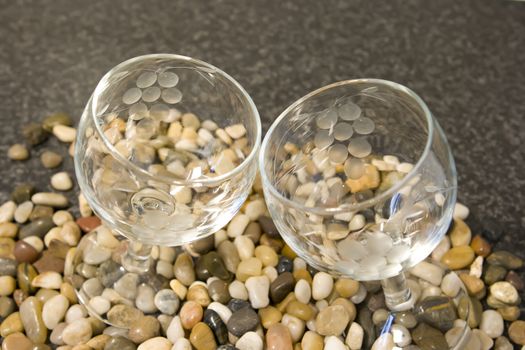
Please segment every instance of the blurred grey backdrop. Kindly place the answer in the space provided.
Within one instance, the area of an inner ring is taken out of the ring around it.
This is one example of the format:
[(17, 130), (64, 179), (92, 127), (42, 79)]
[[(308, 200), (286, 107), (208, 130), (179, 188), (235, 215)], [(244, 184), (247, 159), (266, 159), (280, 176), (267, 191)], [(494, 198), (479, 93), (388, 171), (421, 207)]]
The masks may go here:
[[(447, 134), (456, 159), (459, 176), (459, 200), (471, 208), (469, 221), (475, 234), (485, 229), (504, 234), (498, 244), (525, 257), (525, 209), (525, 3), (501, 0), (446, 0), (434, 1), (412, 0), (329, 0), (270, 0), (166, 1), (0, 0), (0, 200), (5, 200), (15, 183), (36, 182), (41, 190), (49, 189), (49, 177), (54, 171), (42, 169), (37, 157), (45, 147), (67, 152), (54, 141), (31, 150), (32, 158), (25, 162), (11, 162), (6, 158), (7, 147), (21, 139), (20, 126), (32, 120), (39, 120), (51, 112), (65, 111), (77, 119), (100, 77), (119, 62), (137, 55), (158, 52), (178, 53), (202, 59), (225, 70), (238, 80), (252, 96), (262, 116), (265, 130), (284, 108), (309, 91), (338, 80), (365, 77), (389, 79), (406, 85), (416, 91), (428, 104)], [(70, 159), (63, 167), (72, 171)]]

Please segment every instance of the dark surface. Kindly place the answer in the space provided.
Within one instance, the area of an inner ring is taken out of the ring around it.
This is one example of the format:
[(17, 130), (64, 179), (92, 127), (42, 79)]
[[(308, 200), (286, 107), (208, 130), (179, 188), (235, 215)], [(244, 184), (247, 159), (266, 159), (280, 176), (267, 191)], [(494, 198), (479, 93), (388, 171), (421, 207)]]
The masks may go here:
[[(37, 158), (43, 147), (32, 150), (32, 159), (22, 163), (11, 162), (5, 157), (8, 146), (20, 140), (20, 126), (31, 120), (39, 120), (49, 112), (64, 111), (78, 118), (90, 94), (103, 74), (119, 62), (137, 55), (156, 52), (178, 53), (202, 59), (222, 68), (236, 78), (252, 96), (263, 118), (265, 129), (284, 108), (306, 93), (334, 81), (362, 77), (384, 78), (404, 84), (416, 91), (428, 104), (447, 134), (456, 158), (460, 184), (459, 199), (471, 208), (470, 223), (476, 233), (489, 221), (505, 233), (500, 243), (525, 258), (523, 233), (525, 226), (525, 106), (525, 2), (472, 0), (408, 1), (404, 0), (320, 1), (112, 1), (50, 0), (42, 1), (0, 0), (0, 132), (1, 200), (5, 200), (13, 184), (28, 180), (36, 181), (41, 189), (48, 188), (49, 176), (55, 172), (41, 169)], [(44, 146), (60, 149), (55, 140)], [(71, 160), (65, 167), (71, 170)]]

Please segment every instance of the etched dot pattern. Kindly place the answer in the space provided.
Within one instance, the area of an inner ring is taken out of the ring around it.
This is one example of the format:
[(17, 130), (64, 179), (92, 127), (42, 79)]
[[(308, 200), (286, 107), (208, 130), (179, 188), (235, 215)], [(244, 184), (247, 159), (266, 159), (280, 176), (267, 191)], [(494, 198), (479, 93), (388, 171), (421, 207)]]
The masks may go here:
[(182, 98), (182, 94), (180, 90), (176, 88), (169, 88), (162, 91), (162, 97), (163, 101), (167, 103), (174, 104), (180, 102)]

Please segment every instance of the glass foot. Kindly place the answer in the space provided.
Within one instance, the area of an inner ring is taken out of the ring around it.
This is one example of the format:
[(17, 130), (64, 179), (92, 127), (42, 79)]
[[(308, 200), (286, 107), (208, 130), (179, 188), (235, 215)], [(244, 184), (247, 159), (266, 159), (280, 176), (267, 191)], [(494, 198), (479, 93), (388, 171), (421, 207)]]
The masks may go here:
[(170, 286), (169, 282), (173, 277), (173, 265), (176, 253), (176, 248), (168, 247), (149, 247), (115, 236), (106, 227), (100, 226), (97, 230), (83, 237), (77, 248), (70, 262), (66, 263), (66, 277), (76, 290), (79, 300), (87, 309), (91, 315), (110, 325), (123, 328), (129, 328), (131, 322), (143, 315), (157, 315), (161, 313), (169, 315), (173, 315), (178, 311), (180, 304), (179, 298)]

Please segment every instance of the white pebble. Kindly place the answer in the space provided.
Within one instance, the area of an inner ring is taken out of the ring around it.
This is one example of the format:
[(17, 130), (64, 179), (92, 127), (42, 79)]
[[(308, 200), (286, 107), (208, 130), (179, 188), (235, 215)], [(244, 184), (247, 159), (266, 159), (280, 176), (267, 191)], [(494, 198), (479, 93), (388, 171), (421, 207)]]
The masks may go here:
[(432, 259), (439, 262), (446, 252), (450, 250), (451, 246), (450, 238), (448, 236), (444, 236), (440, 242), (436, 247), (432, 253)]
[(234, 298), (244, 300), (248, 300), (248, 292), (245, 286), (241, 281), (235, 280), (228, 286), (228, 289), (231, 297)]
[(257, 220), (258, 218), (266, 212), (266, 205), (263, 199), (255, 199), (257, 200), (249, 201), (246, 205), (245, 210), (245, 214), (253, 221)]
[(466, 220), (469, 215), (469, 208), (462, 204), (458, 202), (455, 205), (454, 209), (453, 216), (456, 220), (456, 218), (463, 220)]
[(241, 235), (234, 238), (234, 245), (236, 246), (239, 256), (241, 260), (245, 260), (253, 256), (254, 254), (255, 246), (252, 240), (246, 236)]
[(495, 339), (503, 334), (504, 328), (504, 322), (502, 317), (500, 313), (494, 310), (485, 310), (482, 314), (480, 326), (479, 328), (491, 338)]
[(493, 348), (494, 342), (486, 333), (479, 329), (474, 329), (473, 331), (472, 329), (472, 334), (476, 336), (479, 340), (481, 345), (481, 349), (479, 350), (488, 350)]
[(365, 217), (361, 214), (356, 214), (351, 220), (349, 224), (349, 227), (350, 231), (356, 231), (362, 229), (366, 223), (366, 221)]
[(14, 213), (14, 220), (18, 223), (24, 223), (28, 220), (31, 213), (33, 209), (34, 205), (31, 201), (28, 201), (21, 203), (16, 209)]
[(324, 349), (337, 350), (347, 350), (347, 349), (345, 345), (338, 337), (334, 336), (327, 336), (329, 337), (325, 337), (324, 341), (325, 347), (324, 345)]
[(60, 289), (62, 282), (62, 276), (60, 273), (53, 271), (45, 271), (38, 275), (32, 280), (31, 285), (34, 287), (44, 288), (51, 289)]
[(311, 296), (311, 289), (310, 285), (306, 280), (302, 279), (300, 279), (296, 284), (294, 289), (295, 295), (298, 301), (304, 304), (308, 304), (310, 302)]
[(436, 265), (423, 261), (411, 268), (411, 274), (422, 279), (431, 283), (437, 286), (441, 284), (442, 278), (444, 273), (443, 269)]
[(73, 221), (74, 219), (72, 215), (68, 211), (64, 210), (59, 210), (54, 213), (52, 219), (54, 224), (58, 226), (62, 226), (65, 223), (69, 221)]
[(173, 318), (168, 327), (166, 331), (166, 336), (172, 343), (176, 343), (179, 339), (184, 338), (185, 334), (185, 332), (182, 326), (182, 324), (179, 316), (178, 315), (174, 317)]
[(483, 264), (484, 260), (483, 256), (478, 256), (473, 262), (470, 267), (469, 274), (478, 278), (481, 278), (483, 270)]
[(171, 349), (173, 344), (167, 339), (163, 337), (154, 337), (156, 338), (151, 338), (142, 343), (138, 346), (137, 350), (169, 350)]
[(17, 206), (15, 202), (13, 201), (7, 201), (9, 202), (5, 202), (1, 207), (0, 205), (0, 223), (7, 222), (9, 222), (13, 220), (15, 211), (16, 211)]
[(319, 272), (314, 275), (312, 286), (312, 296), (314, 300), (320, 300), (324, 299), (329, 296), (333, 288), (333, 284), (334, 284), (332, 276), (324, 272)]
[(229, 126), (225, 128), (226, 133), (232, 138), (234, 139), (238, 139), (242, 137), (246, 134), (246, 130), (243, 124), (235, 124), (235, 125)]
[(413, 168), (413, 164), (404, 162), (405, 163), (401, 163), (396, 166), (396, 170), (399, 172), (404, 173), (409, 173)]
[(92, 328), (91, 324), (89, 320), (85, 318), (81, 318), (74, 321), (68, 324), (64, 329), (62, 333), (62, 340), (68, 345), (72, 346), (85, 343), (91, 339), (92, 335)]
[(289, 330), (291, 336), (294, 343), (299, 341), (304, 333), (305, 327), (305, 322), (298, 318), (289, 314), (284, 314), (282, 318), (281, 323), (286, 326)]
[(250, 219), (248, 215), (240, 213), (236, 214), (238, 215), (235, 215), (228, 225), (227, 228), (227, 232), (229, 237), (234, 238), (238, 236), (241, 236), (246, 228), (250, 222)]
[(102, 315), (106, 313), (110, 309), (111, 305), (109, 301), (103, 297), (99, 296), (95, 296), (89, 301), (89, 305), (98, 315)]
[(358, 291), (354, 296), (352, 296), (350, 300), (355, 304), (359, 304), (362, 302), (363, 302), (367, 295), (367, 291), (365, 286), (361, 283), (360, 283)]
[(452, 272), (449, 273), (443, 277), (441, 285), (442, 292), (451, 297), (456, 297), (458, 294), (460, 290), (462, 283), (456, 273)]
[(173, 350), (192, 350), (192, 348), (191, 344), (189, 340), (185, 338), (180, 338), (172, 345), (174, 346), (170, 349)]
[(263, 308), (269, 305), (269, 292), (270, 282), (267, 276), (263, 275), (264, 276), (249, 277), (245, 283), (246, 289), (248, 290), (249, 298), (252, 308), (257, 309)]
[(393, 336), (393, 340), (396, 345), (402, 347), (406, 346), (410, 344), (412, 339), (410, 333), (407, 328), (399, 324), (394, 324), (391, 329), (391, 332)]
[(231, 316), (232, 315), (232, 311), (226, 306), (218, 302), (213, 302), (209, 304), (207, 308), (216, 312), (218, 313), (222, 321), (226, 324)]
[(274, 266), (267, 266), (262, 270), (263, 274), (267, 276), (271, 283), (278, 277), (278, 273)]
[(499, 281), (490, 286), (490, 292), (491, 296), (502, 302), (506, 304), (513, 305), (517, 304), (519, 300), (519, 295), (516, 289), (513, 285), (508, 282), (504, 281)]
[(390, 350), (394, 349), (394, 345), (393, 336), (391, 333), (385, 333), (375, 340), (375, 341), (371, 348), (371, 350)]
[(61, 208), (67, 206), (68, 202), (67, 198), (61, 194), (49, 192), (41, 192), (33, 195), (31, 199), (34, 204), (40, 205), (44, 205)]
[(262, 350), (263, 348), (263, 341), (259, 335), (257, 333), (253, 332), (247, 332), (239, 338), (235, 344), (235, 347), (240, 350)]
[(58, 294), (46, 301), (43, 306), (42, 313), (42, 318), (45, 325), (49, 329), (54, 329), (63, 319), (68, 309), (69, 305), (69, 301), (64, 295)]
[(348, 330), (347, 335), (345, 340), (346, 344), (350, 349), (351, 350), (360, 350), (362, 347), (362, 345), (364, 337), (364, 331), (362, 327), (356, 322), (352, 322)]
[(383, 256), (392, 248), (393, 243), (392, 238), (388, 235), (384, 233), (380, 232), (376, 232), (369, 236), (367, 243), (367, 249), (376, 254)]
[(54, 126), (52, 131), (55, 136), (61, 141), (63, 142), (70, 143), (74, 141), (76, 136), (76, 129), (71, 127), (59, 124)]
[(51, 186), (55, 189), (61, 191), (66, 191), (70, 190), (73, 186), (73, 182), (72, 182), (71, 178), (67, 172), (61, 172), (54, 174), (51, 178)]
[(66, 323), (71, 323), (78, 319), (82, 318), (87, 317), (88, 313), (86, 308), (82, 305), (80, 304), (76, 304), (74, 305), (73, 305), (67, 310), (65, 318)]

